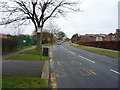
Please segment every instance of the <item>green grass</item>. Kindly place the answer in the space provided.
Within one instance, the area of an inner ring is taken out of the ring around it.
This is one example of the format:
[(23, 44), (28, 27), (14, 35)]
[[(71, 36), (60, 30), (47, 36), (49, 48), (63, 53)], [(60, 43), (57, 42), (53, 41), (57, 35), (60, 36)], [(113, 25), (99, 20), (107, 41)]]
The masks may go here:
[(36, 78), (26, 77), (4, 77), (6, 76), (2, 77), (2, 88), (47, 88), (47, 84), (45, 80), (40, 78)]
[(5, 59), (14, 60), (48, 60), (48, 57), (46, 56), (41, 56), (43, 57), (32, 55), (15, 55), (17, 56), (12, 56)]
[(51, 43), (47, 44), (43, 44), (43, 46), (52, 46), (56, 44), (54, 43)]
[(36, 50), (34, 49), (30, 49), (32, 50), (28, 50), (20, 53), (23, 54), (29, 54), (40, 55), (40, 52), (36, 52)]
[(120, 54), (120, 53), (106, 50), (95, 48), (82, 46), (72, 45), (70, 45), (70, 46), (84, 50), (85, 50), (96, 53), (108, 56), (116, 58), (120, 58), (120, 55), (117, 54)]

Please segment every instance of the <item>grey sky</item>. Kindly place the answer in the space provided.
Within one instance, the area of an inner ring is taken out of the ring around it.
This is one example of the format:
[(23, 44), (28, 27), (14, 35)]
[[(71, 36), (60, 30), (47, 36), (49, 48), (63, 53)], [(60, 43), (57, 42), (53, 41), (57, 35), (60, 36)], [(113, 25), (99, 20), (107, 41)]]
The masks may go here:
[(57, 19), (56, 21), (60, 26), (65, 33), (70, 37), (74, 34), (76, 33), (80, 34), (84, 34), (89, 33), (89, 34), (96, 33), (110, 33), (112, 32), (113, 34), (118, 27), (118, 1), (120, 0), (81, 0), (83, 1), (81, 5), (81, 8), (84, 12), (75, 13), (75, 12), (68, 15), (68, 17), (64, 18)]
[[(113, 34), (118, 27), (118, 1), (120, 0), (82, 0), (82, 4), (80, 6), (81, 10), (85, 11), (83, 12), (74, 12), (70, 13), (64, 18), (62, 17), (54, 19), (55, 22), (60, 26), (62, 31), (66, 33), (69, 38), (71, 38), (72, 35), (76, 33), (81, 34), (86, 34), (103, 33), (110, 33), (112, 32)], [(33, 31), (34, 27), (28, 26), (25, 28), (23, 29), (25, 29), (24, 33), (27, 34), (31, 34), (31, 31)], [(14, 32), (8, 32), (8, 30), (5, 31), (3, 27), (0, 27), (1, 28), (0, 33), (8, 33), (10, 34)]]

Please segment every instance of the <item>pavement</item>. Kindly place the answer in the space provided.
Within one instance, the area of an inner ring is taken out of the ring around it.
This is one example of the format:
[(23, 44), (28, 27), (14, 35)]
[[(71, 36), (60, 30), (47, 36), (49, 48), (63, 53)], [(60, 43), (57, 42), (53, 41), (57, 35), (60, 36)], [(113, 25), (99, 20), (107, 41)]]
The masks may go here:
[(28, 77), (40, 77), (47, 78), (45, 77), (47, 73), (46, 74), (47, 70), (46, 72), (42, 72), (45, 70), (46, 66), (45, 66), (47, 62), (48, 61), (44, 62), (46, 61), (31, 61), (27, 60), (29, 61), (23, 60), (6, 60), (5, 58), (15, 55), (16, 55), (24, 51), (29, 50), (35, 48), (35, 46), (33, 46), (33, 47), (19, 51), (13, 52), (2, 56), (2, 76), (13, 76)]
[(113, 58), (106, 56), (94, 53), (88, 51), (82, 50), (72, 47), (69, 46), (69, 43), (64, 43), (61, 45), (55, 45), (51, 51), (52, 58), (50, 61), (50, 75), (51, 87), (54, 88), (118, 88), (118, 79), (120, 74), (119, 69), (120, 68), (118, 64), (120, 61), (119, 62), (118, 58)]
[(41, 77), (42, 72), (44, 64), (44, 61), (33, 61), (19, 60), (3, 60), (2, 65), (2, 76), (11, 76), (26, 77)]

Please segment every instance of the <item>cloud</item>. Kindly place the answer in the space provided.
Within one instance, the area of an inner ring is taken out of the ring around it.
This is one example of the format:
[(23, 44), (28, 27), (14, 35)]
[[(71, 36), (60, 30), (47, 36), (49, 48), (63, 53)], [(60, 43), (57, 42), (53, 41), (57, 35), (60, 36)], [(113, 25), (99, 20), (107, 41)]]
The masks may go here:
[[(82, 4), (80, 4), (81, 11), (82, 10), (85, 12), (72, 12), (68, 14), (65, 18), (58, 18), (53, 20), (60, 26), (62, 31), (66, 33), (69, 38), (74, 34), (77, 33), (81, 34), (92, 33), (109, 33), (112, 32), (113, 34), (118, 27), (118, 1), (120, 0), (82, 0)], [(26, 34), (30, 34), (33, 31), (34, 27), (35, 26), (30, 25), (30, 26), (23, 28), (25, 29), (24, 33)], [(1, 25), (0, 27), (0, 33), (6, 33), (10, 32), (8, 33), (14, 33), (12, 32), (13, 31), (9, 32), (9, 29), (5, 27), (4, 29)]]
[(117, 10), (118, 6), (118, 0), (108, 0), (110, 1), (106, 0), (84, 0), (82, 4), (81, 5), (81, 9), (85, 12), (75, 12), (70, 14), (64, 19), (58, 19), (57, 22), (61, 27), (63, 31), (67, 33), (68, 37), (70, 37), (74, 34), (77, 33), (81, 34), (92, 33), (108, 33), (112, 32), (114, 33), (118, 26), (117, 24), (118, 20), (118, 14)]

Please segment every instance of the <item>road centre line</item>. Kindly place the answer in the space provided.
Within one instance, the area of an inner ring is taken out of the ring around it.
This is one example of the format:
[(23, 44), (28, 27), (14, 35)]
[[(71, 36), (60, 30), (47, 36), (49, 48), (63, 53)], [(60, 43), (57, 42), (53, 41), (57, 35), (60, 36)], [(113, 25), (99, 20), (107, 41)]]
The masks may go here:
[(84, 59), (90, 62), (95, 63), (95, 62), (82, 56), (80, 54), (79, 57)]
[(75, 54), (75, 53), (71, 51), (67, 51), (73, 54)]
[(120, 73), (112, 69), (109, 70), (117, 74), (120, 74)]
[(66, 48), (63, 50), (68, 50)]
[[(95, 63), (95, 62), (82, 56), (80, 55), (78, 56), (90, 62)], [(67, 51), (73, 54), (75, 54), (75, 53), (71, 51)]]
[(58, 60), (57, 62), (60, 67), (61, 64)]

